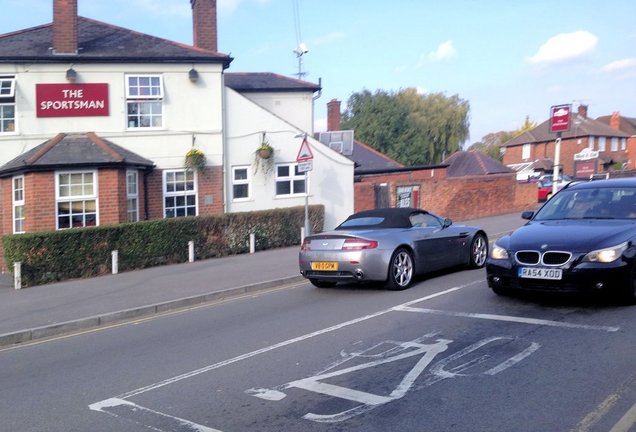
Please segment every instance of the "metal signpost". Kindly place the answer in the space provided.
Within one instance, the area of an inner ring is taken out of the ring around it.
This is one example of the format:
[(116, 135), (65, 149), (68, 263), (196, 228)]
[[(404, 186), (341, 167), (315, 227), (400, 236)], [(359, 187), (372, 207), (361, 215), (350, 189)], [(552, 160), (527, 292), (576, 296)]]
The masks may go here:
[(570, 119), (571, 105), (567, 104), (552, 106), (550, 114), (550, 132), (558, 134), (555, 143), (555, 154), (553, 175), (552, 194), (556, 193), (558, 189), (560, 161), (560, 149), (562, 132), (567, 132), (570, 128)]
[(307, 135), (305, 134), (296, 159), (297, 163), (297, 168), (299, 172), (304, 172), (305, 178), (305, 209), (304, 232), (305, 237), (311, 233), (309, 221), (308, 202), (309, 191), (308, 188), (308, 172), (313, 169), (313, 153), (312, 153), (307, 140)]

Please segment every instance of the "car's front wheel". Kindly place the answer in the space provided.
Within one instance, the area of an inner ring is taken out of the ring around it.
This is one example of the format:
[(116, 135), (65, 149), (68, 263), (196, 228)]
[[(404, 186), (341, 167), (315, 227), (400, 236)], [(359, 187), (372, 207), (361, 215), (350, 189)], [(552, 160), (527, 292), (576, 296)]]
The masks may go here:
[(404, 290), (409, 286), (413, 279), (414, 271), (413, 259), (411, 254), (406, 248), (398, 248), (392, 255), (389, 266), (388, 283), (388, 289), (393, 290)]
[(336, 286), (337, 282), (333, 281), (329, 281), (314, 279), (309, 279), (310, 283), (316, 287), (321, 288), (328, 288)]
[(621, 293), (620, 300), (626, 304), (631, 305), (636, 304), (636, 267), (632, 272), (631, 283), (628, 283), (623, 289)]
[(485, 264), (487, 258), (488, 252), (488, 241), (485, 235), (481, 234), (476, 234), (471, 243), (470, 254), (470, 268), (482, 268)]

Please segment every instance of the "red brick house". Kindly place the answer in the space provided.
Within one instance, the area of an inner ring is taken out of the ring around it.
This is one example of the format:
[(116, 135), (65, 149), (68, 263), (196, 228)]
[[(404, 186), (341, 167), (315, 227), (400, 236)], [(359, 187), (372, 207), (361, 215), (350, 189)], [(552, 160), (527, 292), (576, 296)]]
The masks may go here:
[[(570, 112), (570, 129), (562, 134), (560, 149), (560, 162), (561, 170), (564, 174), (577, 178), (588, 178), (593, 174), (608, 172), (617, 168), (626, 168), (631, 164), (627, 144), (629, 135), (621, 130), (606, 123), (588, 117), (588, 108), (584, 105), (580, 105), (577, 112)], [(544, 164), (548, 159), (554, 166), (556, 133), (550, 133), (550, 121), (546, 120), (535, 128), (520, 135), (503, 144), (503, 163), (519, 172), (526, 170), (538, 161)]]

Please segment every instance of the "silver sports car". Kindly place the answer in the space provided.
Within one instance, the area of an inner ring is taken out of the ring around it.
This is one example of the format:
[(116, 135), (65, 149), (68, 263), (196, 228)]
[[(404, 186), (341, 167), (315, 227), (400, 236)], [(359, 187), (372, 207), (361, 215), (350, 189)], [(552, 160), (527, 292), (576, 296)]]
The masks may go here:
[(300, 273), (317, 287), (330, 287), (342, 282), (380, 281), (386, 283), (388, 288), (394, 290), (406, 289), (411, 283), (415, 275), (442, 269), (463, 266), (480, 268), (484, 266), (488, 253), (488, 241), (486, 233), (480, 228), (453, 224), (451, 220), (421, 209), (407, 208), (385, 208), (365, 211), (353, 214), (332, 231), (308, 236), (303, 241), (299, 255)]

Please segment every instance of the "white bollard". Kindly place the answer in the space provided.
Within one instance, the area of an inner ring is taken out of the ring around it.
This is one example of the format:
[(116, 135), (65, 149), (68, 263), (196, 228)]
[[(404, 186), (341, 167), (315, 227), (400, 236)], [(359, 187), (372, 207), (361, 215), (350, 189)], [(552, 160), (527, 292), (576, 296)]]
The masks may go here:
[(22, 288), (21, 273), (21, 262), (14, 262), (14, 287), (17, 291), (18, 290)]
[(195, 257), (194, 250), (194, 241), (189, 241), (188, 244), (188, 251), (189, 261), (190, 263), (194, 262)]
[(300, 243), (302, 244), (304, 240), (305, 236), (305, 228), (303, 227), (301, 227), (300, 230), (301, 231), (300, 236)]
[(118, 274), (118, 250), (114, 250), (111, 252), (112, 262), (112, 274)]
[(249, 237), (249, 241), (250, 253), (251, 254), (255, 253), (255, 235), (254, 233), (250, 233)]

